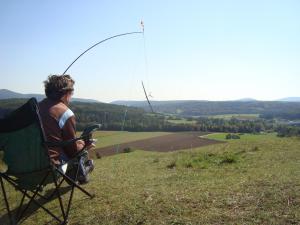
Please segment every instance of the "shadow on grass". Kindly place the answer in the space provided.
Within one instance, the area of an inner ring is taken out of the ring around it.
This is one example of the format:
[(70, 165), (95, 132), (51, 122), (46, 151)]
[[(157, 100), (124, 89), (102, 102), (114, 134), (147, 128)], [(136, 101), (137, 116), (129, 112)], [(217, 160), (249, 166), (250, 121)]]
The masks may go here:
[[(44, 193), (45, 198), (37, 196), (35, 199), (37, 202), (46, 208), (45, 205), (49, 202), (56, 200), (57, 202), (57, 207), (59, 207), (59, 202), (57, 197), (53, 197), (54, 195), (53, 194), (55, 190), (55, 188), (53, 188), (48, 190)], [(35, 212), (41, 208), (41, 207), (36, 204), (37, 203), (32, 202), (29, 207), (25, 212), (20, 221), (18, 224), (22, 223), (35, 213)], [(10, 221), (8, 212), (5, 206), (2, 211), (6, 211), (6, 213), (5, 214), (0, 216), (0, 224), (2, 225), (11, 224)], [(17, 220), (16, 219), (15, 217), (27, 207), (29, 201), (27, 201), (27, 203), (22, 206), (20, 210), (19, 211), (19, 207), (18, 207), (14, 209), (10, 209), (13, 220)], [(65, 195), (66, 193), (70, 192), (71, 188), (71, 186), (67, 186), (65, 187), (61, 187), (59, 190), (61, 196)], [(53, 223), (54, 219), (49, 215), (50, 216), (48, 217), (53, 219), (48, 223)], [(52, 209), (48, 208), (50, 212), (51, 210)], [(27, 200), (29, 199), (26, 196)]]

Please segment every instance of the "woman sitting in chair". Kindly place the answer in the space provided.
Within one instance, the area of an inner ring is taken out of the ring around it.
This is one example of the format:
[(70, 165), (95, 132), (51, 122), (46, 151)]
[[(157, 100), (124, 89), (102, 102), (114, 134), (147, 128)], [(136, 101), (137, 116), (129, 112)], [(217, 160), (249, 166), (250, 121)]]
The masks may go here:
[[(39, 103), (40, 113), (46, 135), (47, 141), (51, 142), (66, 141), (76, 138), (75, 117), (73, 112), (68, 107), (69, 104), (74, 91), (74, 80), (68, 75), (50, 75), (46, 81), (44, 81), (46, 98)], [(82, 140), (77, 140), (77, 141), (67, 145), (64, 147), (53, 147), (49, 148), (49, 156), (53, 163), (58, 166), (71, 159), (80, 151), (84, 148), (89, 149), (95, 146), (90, 143), (86, 143)], [(80, 165), (80, 168), (85, 168), (84, 171), (79, 170), (78, 180), (81, 184), (89, 182), (87, 174), (94, 168), (92, 160), (81, 160), (80, 158), (79, 163), (85, 163), (85, 165)]]

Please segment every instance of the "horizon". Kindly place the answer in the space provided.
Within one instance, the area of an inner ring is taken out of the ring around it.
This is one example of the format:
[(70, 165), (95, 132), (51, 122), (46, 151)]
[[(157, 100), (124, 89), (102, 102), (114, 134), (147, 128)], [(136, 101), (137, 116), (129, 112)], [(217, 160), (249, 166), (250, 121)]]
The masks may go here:
[[(239, 101), (243, 102), (258, 101), (288, 101), (285, 99), (291, 99), (295, 98), (297, 99), (296, 102), (298, 102), (300, 98), (300, 97), (294, 96), (287, 96), (289, 97), (284, 97), (277, 99), (270, 100), (266, 100), (250, 98), (233, 99), (217, 100), (196, 99), (184, 99), (160, 100), (158, 99), (150, 100), (151, 102), (166, 101), (221, 101), (219, 102), (228, 101)], [(130, 102), (128, 101), (135, 102), (147, 102), (147, 100), (146, 99), (136, 100), (138, 99), (126, 100), (127, 99), (122, 100), (116, 99), (109, 102), (102, 101), (97, 99), (89, 98), (85, 98), (78, 96), (76, 97), (72, 97), (72, 99), (78, 99), (90, 100), (94, 100), (98, 101), (102, 103), (106, 103), (123, 102)], [(22, 93), (7, 89), (0, 89), (0, 91), (4, 90), (6, 91), (13, 92), (18, 94), (27, 95), (46, 95), (43, 93)], [(293, 102), (293, 100), (289, 100), (292, 102)]]
[(300, 2), (295, 0), (281, 1), (260, 1), (242, 2), (235, 0), (227, 2), (216, 0), (212, 2), (202, 1), (161, 1), (142, 2), (134, 0), (126, 2), (95, 1), (81, 2), (42, 1), (31, 0), (24, 2), (0, 2), (0, 24), (2, 28), (0, 39), (0, 48), (1, 88), (21, 93), (43, 93), (43, 82), (49, 74), (61, 74), (72, 61), (76, 57), (91, 45), (111, 36), (132, 31), (143, 31), (139, 21), (143, 20), (145, 27), (144, 35), (132, 35), (115, 39), (97, 46), (77, 61), (68, 72), (76, 80), (74, 98), (94, 99), (103, 102), (109, 102), (117, 100), (146, 100), (140, 81), (144, 82), (148, 94), (154, 96), (150, 101), (183, 100), (225, 101), (248, 98), (271, 101), (288, 97), (299, 96), (300, 70), (298, 65), (300, 60), (300, 13)]

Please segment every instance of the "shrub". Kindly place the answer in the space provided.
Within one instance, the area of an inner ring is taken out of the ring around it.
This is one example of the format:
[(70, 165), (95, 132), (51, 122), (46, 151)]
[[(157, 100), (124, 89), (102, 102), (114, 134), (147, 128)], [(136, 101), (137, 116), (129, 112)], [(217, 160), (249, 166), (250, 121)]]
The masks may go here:
[(96, 152), (96, 157), (97, 159), (101, 159), (102, 157), (100, 153), (98, 152)]
[(226, 139), (231, 139), (231, 134), (227, 134), (226, 137)]
[(236, 156), (232, 154), (224, 154), (224, 155), (220, 157), (220, 160), (218, 164), (229, 164), (234, 163), (238, 160), (236, 160)]
[(158, 163), (159, 162), (159, 158), (155, 158), (153, 161), (153, 163)]
[(231, 137), (233, 139), (240, 139), (240, 136), (235, 134), (232, 134)]
[(124, 154), (125, 153), (129, 153), (133, 151), (130, 147), (127, 147), (123, 149)]
[(232, 134), (229, 133), (226, 135), (226, 139), (240, 139), (240, 136), (236, 134)]
[(172, 169), (176, 167), (176, 161), (175, 160), (171, 162), (167, 165), (167, 167), (168, 169)]
[(186, 168), (193, 168), (192, 162), (186, 162), (185, 165)]

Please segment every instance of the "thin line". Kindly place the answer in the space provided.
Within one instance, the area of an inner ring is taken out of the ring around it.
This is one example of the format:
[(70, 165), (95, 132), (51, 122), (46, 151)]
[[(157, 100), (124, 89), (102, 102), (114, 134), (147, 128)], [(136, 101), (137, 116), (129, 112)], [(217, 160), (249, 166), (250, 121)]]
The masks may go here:
[[(146, 77), (146, 81), (149, 85), (149, 77), (148, 62), (146, 47), (146, 44), (145, 35), (143, 31), (144, 48), (144, 52), (145, 68)], [(152, 106), (145, 88), (143, 81), (142, 80), (142, 84), (146, 99), (147, 99), (147, 101), (152, 113), (155, 113)]]
[(147, 101), (152, 113), (154, 113), (154, 111), (150, 102), (146, 91), (142, 80), (142, 84), (143, 88)]
[(87, 49), (83, 52), (74, 60), (72, 62), (63, 73), (62, 75), (64, 75), (73, 64), (82, 56), (87, 52), (98, 45), (104, 42), (117, 37), (128, 35), (135, 34), (140, 34), (144, 32), (127, 32), (129, 33), (125, 33), (112, 36), (103, 40), (99, 42), (98, 42)]

